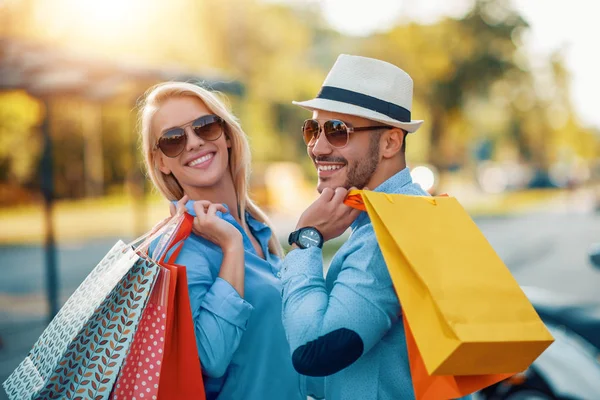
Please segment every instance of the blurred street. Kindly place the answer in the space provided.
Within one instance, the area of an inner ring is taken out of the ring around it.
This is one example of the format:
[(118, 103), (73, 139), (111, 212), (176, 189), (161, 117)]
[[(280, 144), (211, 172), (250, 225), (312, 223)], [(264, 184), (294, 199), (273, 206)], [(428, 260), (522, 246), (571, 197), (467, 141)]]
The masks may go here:
[[(480, 217), (475, 220), (488, 239), (522, 285), (542, 287), (556, 292), (575, 296), (583, 301), (591, 301), (600, 304), (598, 293), (600, 286), (600, 271), (594, 270), (587, 260), (587, 252), (593, 243), (600, 241), (600, 214), (589, 212), (562, 212), (542, 212), (500, 217)], [(0, 382), (4, 380), (24, 357), (42, 331), (45, 324), (46, 301), (45, 296), (43, 255), (41, 246), (0, 246), (3, 275), (0, 285), (0, 334), (3, 346), (0, 350)], [(91, 241), (75, 242), (60, 246), (58, 254), (62, 300), (66, 299), (117, 239), (103, 239)], [(280, 232), (285, 232), (290, 222), (275, 220)], [(0, 390), (0, 399), (4, 399), (5, 393)]]

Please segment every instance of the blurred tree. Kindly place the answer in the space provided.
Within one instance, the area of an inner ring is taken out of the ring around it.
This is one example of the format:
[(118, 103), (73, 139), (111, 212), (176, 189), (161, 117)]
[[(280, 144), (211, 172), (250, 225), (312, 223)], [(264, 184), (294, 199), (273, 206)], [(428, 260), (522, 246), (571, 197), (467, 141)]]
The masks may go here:
[[(13, 0), (0, 3), (0, 37), (23, 37), (77, 50), (96, 57), (112, 59), (123, 65), (146, 65), (191, 71), (211, 79), (226, 74), (244, 84), (243, 95), (228, 95), (233, 108), (249, 136), (256, 163), (275, 161), (296, 161), (302, 163), (310, 175), (314, 173), (298, 128), (309, 112), (290, 104), (292, 100), (311, 99), (318, 90), (327, 72), (340, 53), (359, 54), (389, 61), (407, 70), (415, 81), (413, 118), (427, 120), (419, 134), (409, 138), (409, 152), (412, 160), (428, 161), (442, 170), (474, 164), (475, 144), (488, 143), (486, 158), (500, 157), (498, 148), (513, 147), (521, 158), (543, 169), (565, 154), (591, 159), (597, 156), (598, 142), (597, 135), (581, 126), (571, 106), (568, 75), (559, 53), (550, 60), (536, 60), (546, 65), (546, 80), (539, 82), (539, 70), (533, 69), (522, 49), (521, 37), (528, 25), (506, 0), (476, 0), (471, 12), (459, 19), (447, 18), (427, 26), (401, 21), (389, 31), (363, 38), (349, 37), (329, 28), (315, 7), (300, 2), (276, 3), (253, 0), (174, 0), (168, 3), (155, 0), (132, 0), (125, 2), (82, 2), (75, 0)], [(53, 121), (57, 178), (64, 182), (56, 187), (63, 196), (77, 196), (96, 191), (87, 181), (91, 171), (101, 170), (103, 190), (115, 191), (132, 177), (132, 165), (137, 172), (135, 157), (137, 136), (132, 129), (135, 118), (132, 106), (135, 100), (131, 98), (99, 104), (95, 110), (73, 98), (67, 106), (55, 105), (57, 116)], [(25, 100), (0, 100), (0, 181), (34, 182), (39, 149), (33, 113)], [(21, 154), (8, 154), (12, 141), (24, 132), (32, 138)], [(86, 122), (94, 121), (99, 136), (83, 136)], [(92, 153), (93, 148), (102, 152), (102, 160)], [(90, 18), (75, 18), (86, 11)]]
[(293, 99), (306, 93), (308, 88), (317, 87), (322, 72), (313, 66), (309, 51), (313, 40), (310, 24), (304, 24), (316, 18), (316, 13), (274, 4), (266, 4), (253, 0), (206, 0), (203, 6), (212, 12), (198, 15), (199, 23), (206, 31), (216, 55), (215, 67), (232, 70), (246, 84), (246, 97), (236, 111), (251, 139), (256, 161), (265, 161), (298, 159), (299, 151), (296, 140), (288, 135), (298, 135), (302, 111), (285, 107)]
[(12, 91), (0, 93), (0, 182), (11, 182), (25, 185), (30, 183), (35, 179), (41, 148), (41, 141), (37, 129), (41, 121), (43, 110), (39, 102), (22, 91)]
[(426, 107), (428, 115), (424, 117), (430, 121), (426, 126), (429, 134), (429, 163), (441, 169), (450, 167), (454, 162), (451, 155), (460, 145), (460, 140), (464, 143), (477, 134), (470, 129), (457, 133), (458, 137), (449, 138), (452, 120), (458, 121), (468, 99), (474, 97), (486, 97), (492, 84), (517, 68), (513, 59), (517, 49), (516, 39), (527, 26), (526, 22), (512, 9), (506, 0), (477, 0), (472, 11), (462, 19), (445, 19), (434, 25), (418, 25), (413, 23), (398, 26), (390, 31), (370, 38), (365, 44), (365, 53), (394, 63), (408, 70), (415, 82), (415, 99)]

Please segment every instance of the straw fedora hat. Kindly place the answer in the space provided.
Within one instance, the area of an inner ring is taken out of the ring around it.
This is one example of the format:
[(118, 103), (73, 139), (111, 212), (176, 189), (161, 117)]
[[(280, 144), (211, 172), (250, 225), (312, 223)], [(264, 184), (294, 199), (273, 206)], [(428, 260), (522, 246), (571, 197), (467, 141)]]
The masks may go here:
[(336, 61), (326, 78), (319, 93), (314, 99), (292, 103), (311, 111), (321, 110), (357, 116), (403, 129), (410, 133), (415, 132), (424, 121), (411, 119), (411, 112), (413, 92), (413, 80), (406, 72), (392, 64), (380, 60), (364, 57), (341, 54)]

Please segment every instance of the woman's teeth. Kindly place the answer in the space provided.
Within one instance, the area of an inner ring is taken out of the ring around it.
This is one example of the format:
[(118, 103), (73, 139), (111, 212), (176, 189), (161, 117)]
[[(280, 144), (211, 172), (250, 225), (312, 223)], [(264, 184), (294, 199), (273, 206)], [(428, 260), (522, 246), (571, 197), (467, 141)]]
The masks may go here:
[(343, 165), (319, 165), (318, 168), (318, 170), (322, 171), (326, 171), (337, 170), (343, 167)]
[(206, 155), (192, 161), (187, 165), (191, 167), (202, 163), (209, 160), (210, 159), (214, 156), (214, 153), (210, 153)]

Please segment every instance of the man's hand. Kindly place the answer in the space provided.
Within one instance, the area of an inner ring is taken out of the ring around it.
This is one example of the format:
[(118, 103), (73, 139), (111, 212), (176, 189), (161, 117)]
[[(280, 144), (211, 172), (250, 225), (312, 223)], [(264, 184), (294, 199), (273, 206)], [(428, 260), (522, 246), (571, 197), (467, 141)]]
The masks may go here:
[(343, 202), (346, 197), (349, 190), (339, 187), (334, 190), (330, 188), (325, 188), (322, 192), (319, 198), (308, 207), (301, 216), (297, 224), (296, 229), (310, 226), (314, 227), (320, 231), (325, 241), (332, 239), (341, 235), (354, 221), (361, 211), (345, 205)]

